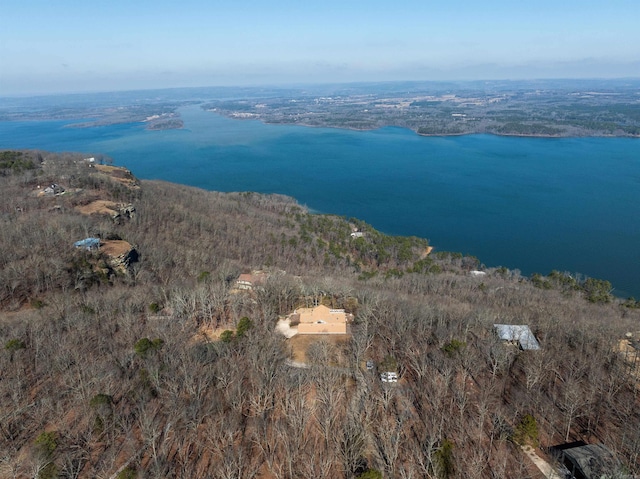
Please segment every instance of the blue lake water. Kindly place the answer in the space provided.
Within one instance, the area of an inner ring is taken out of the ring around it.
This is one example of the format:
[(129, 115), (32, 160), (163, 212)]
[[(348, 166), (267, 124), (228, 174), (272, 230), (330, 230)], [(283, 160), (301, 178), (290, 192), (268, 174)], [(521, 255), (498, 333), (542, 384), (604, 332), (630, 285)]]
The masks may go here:
[(146, 131), (140, 123), (81, 129), (65, 128), (69, 121), (0, 122), (0, 148), (26, 148), (106, 154), (141, 178), (166, 180), (218, 191), (249, 191), (289, 194), (313, 210), (361, 218), (386, 233), (427, 237), (438, 250), (458, 251), (476, 256), (487, 266), (503, 265), (530, 274), (534, 272), (545, 274), (555, 269), (611, 280), (618, 295), (640, 297), (640, 140), (617, 138), (583, 138), (551, 139), (500, 137), (484, 135), (453, 137), (420, 137), (410, 131), (392, 127), (366, 132), (284, 125), (266, 125), (256, 121), (230, 120), (192, 106), (181, 111), (185, 126), (182, 130)]

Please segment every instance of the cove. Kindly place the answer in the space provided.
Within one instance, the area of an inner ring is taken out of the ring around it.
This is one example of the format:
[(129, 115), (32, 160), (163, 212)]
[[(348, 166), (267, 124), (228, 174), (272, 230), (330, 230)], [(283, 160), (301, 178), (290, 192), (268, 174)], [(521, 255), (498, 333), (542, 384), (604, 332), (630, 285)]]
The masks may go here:
[(547, 274), (553, 269), (610, 280), (618, 296), (640, 296), (640, 141), (626, 138), (523, 138), (480, 135), (453, 137), (421, 137), (405, 129), (389, 127), (373, 131), (357, 131), (284, 125), (266, 125), (256, 121), (227, 119), (194, 106), (179, 110), (186, 126), (182, 130), (146, 131), (141, 124), (126, 124), (80, 129), (67, 127), (69, 121), (0, 122), (0, 148), (35, 148), (53, 151), (80, 151), (89, 154), (104, 153), (142, 179), (159, 179), (220, 191), (252, 191), (290, 195), (313, 210), (360, 218), (386, 233), (427, 237), (437, 250), (457, 251), (477, 256), (486, 266), (504, 266), (527, 273)]

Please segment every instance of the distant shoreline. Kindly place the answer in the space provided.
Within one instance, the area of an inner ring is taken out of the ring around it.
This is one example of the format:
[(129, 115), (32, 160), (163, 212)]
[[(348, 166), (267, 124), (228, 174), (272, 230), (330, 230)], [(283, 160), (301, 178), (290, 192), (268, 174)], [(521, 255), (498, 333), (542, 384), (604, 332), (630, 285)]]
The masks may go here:
[(264, 118), (258, 117), (235, 117), (229, 114), (211, 109), (203, 109), (203, 111), (219, 115), (230, 120), (243, 121), (259, 121), (266, 125), (280, 125), (299, 126), (309, 128), (326, 128), (349, 131), (373, 131), (389, 127), (405, 129), (414, 133), (418, 136), (427, 137), (453, 137), (477, 135), (490, 135), (500, 137), (541, 138), (547, 139), (578, 138), (621, 138), (640, 139), (640, 135), (614, 135), (596, 134), (574, 135), (568, 134), (564, 135), (532, 134), (504, 133), (480, 131), (476, 131), (449, 133), (421, 133), (413, 129), (408, 127), (390, 124), (368, 128), (361, 128), (349, 126), (308, 124), (303, 122), (274, 122)]

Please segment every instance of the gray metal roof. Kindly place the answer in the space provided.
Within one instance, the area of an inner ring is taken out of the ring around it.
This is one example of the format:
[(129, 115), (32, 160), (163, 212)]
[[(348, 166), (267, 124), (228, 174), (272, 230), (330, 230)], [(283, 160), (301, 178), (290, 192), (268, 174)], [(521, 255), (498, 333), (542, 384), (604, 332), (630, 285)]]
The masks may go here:
[(564, 449), (562, 452), (568, 458), (575, 468), (579, 470), (587, 479), (598, 479), (623, 477), (616, 473), (619, 471), (620, 465), (611, 451), (601, 444), (588, 444), (582, 446)]
[(519, 343), (520, 347), (524, 350), (537, 350), (541, 349), (539, 343), (530, 329), (528, 325), (518, 325), (494, 324), (494, 327), (500, 339), (507, 341), (514, 341)]

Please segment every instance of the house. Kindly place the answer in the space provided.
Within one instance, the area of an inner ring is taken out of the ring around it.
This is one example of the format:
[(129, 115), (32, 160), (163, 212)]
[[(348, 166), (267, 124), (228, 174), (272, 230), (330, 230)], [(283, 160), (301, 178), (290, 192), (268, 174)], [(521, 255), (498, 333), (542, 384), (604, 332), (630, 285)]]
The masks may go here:
[(537, 350), (541, 349), (539, 343), (530, 329), (528, 325), (518, 325), (494, 324), (494, 328), (499, 338), (505, 341), (516, 344), (523, 350)]
[(298, 334), (347, 334), (347, 323), (352, 320), (352, 315), (346, 313), (344, 309), (331, 309), (323, 304), (312, 308), (298, 308), (291, 317), (292, 322), (299, 322), (298, 327)]
[(360, 238), (364, 237), (364, 233), (359, 231), (354, 231), (356, 232), (353, 232), (349, 235), (353, 238)]
[(236, 288), (242, 290), (251, 290), (255, 287), (261, 285), (267, 277), (267, 274), (261, 271), (254, 271), (251, 273), (244, 273), (240, 275), (236, 281)]
[(74, 243), (74, 247), (88, 250), (92, 250), (96, 249), (97, 250), (100, 246), (100, 238), (95, 238), (89, 237), (82, 240), (77, 241)]
[(625, 477), (620, 475), (621, 465), (610, 450), (602, 444), (587, 444), (582, 441), (575, 442), (552, 447), (550, 451), (575, 479), (609, 479)]
[(473, 270), (469, 272), (472, 277), (482, 277), (486, 276), (487, 273), (483, 271)]
[(47, 187), (44, 189), (42, 194), (48, 196), (54, 196), (62, 194), (65, 192), (65, 189), (61, 186), (57, 184), (51, 184), (51, 185)]

